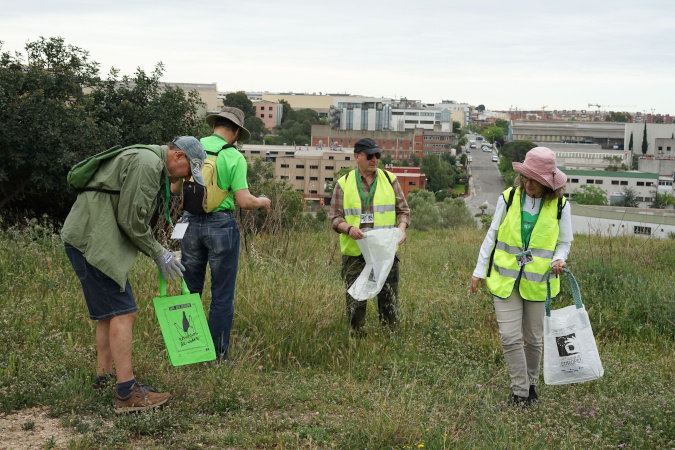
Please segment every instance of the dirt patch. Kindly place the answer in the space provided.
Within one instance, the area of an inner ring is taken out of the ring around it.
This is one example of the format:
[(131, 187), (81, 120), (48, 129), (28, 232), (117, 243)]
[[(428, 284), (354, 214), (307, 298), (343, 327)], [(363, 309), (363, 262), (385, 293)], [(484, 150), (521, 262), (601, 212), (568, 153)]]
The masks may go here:
[(0, 414), (0, 449), (8, 449), (17, 450), (21, 449), (50, 448), (60, 449), (67, 448), (70, 441), (79, 435), (71, 428), (62, 427), (58, 418), (51, 418), (47, 416), (47, 412), (39, 408), (33, 408), (6, 414)]

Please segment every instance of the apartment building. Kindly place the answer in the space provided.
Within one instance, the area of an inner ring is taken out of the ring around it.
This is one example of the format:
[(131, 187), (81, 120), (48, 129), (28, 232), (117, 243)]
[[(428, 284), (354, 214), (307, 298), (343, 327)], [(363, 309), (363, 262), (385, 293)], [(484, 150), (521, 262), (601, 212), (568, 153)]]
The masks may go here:
[(639, 208), (648, 208), (653, 201), (659, 184), (659, 175), (655, 173), (651, 173), (632, 171), (621, 172), (582, 170), (564, 170), (563, 171), (567, 176), (566, 192), (565, 196), (574, 201), (574, 193), (581, 185), (593, 186), (601, 189), (606, 192), (609, 204), (620, 201), (623, 197), (623, 188), (630, 188), (634, 190), (636, 194)]
[(390, 156), (394, 159), (401, 160), (407, 160), (413, 153), (421, 158), (423, 150), (423, 141), (418, 139), (418, 144), (416, 144), (416, 136), (422, 136), (422, 130), (416, 130), (401, 132), (386, 130), (381, 131), (365, 130), (347, 130), (333, 129), (328, 125), (312, 125), (311, 132), (311, 144), (315, 149), (328, 148), (336, 148), (351, 149), (359, 139), (366, 138), (370, 138), (376, 141), (378, 145), (383, 151), (385, 156)]
[(356, 162), (352, 148), (345, 151), (335, 150), (328, 150), (302, 149), (295, 152), (293, 156), (280, 156), (276, 158), (274, 168), (275, 179), (286, 181), (293, 186), (295, 190), (302, 193), (305, 201), (311, 202), (311, 211), (319, 207), (330, 204), (332, 193), (326, 191), (327, 183), (335, 182), (334, 174), (344, 167), (352, 169), (356, 167)]
[(403, 167), (390, 165), (386, 167), (386, 169), (396, 175), (405, 197), (407, 198), (410, 192), (415, 189), (426, 189), (426, 176), (421, 171), (419, 167)]
[(256, 117), (259, 117), (263, 121), (264, 125), (269, 131), (270, 133), (274, 133), (274, 126), (280, 125), (283, 117), (283, 104), (273, 102), (260, 100), (261, 101), (253, 101), (252, 103), (256, 111)]

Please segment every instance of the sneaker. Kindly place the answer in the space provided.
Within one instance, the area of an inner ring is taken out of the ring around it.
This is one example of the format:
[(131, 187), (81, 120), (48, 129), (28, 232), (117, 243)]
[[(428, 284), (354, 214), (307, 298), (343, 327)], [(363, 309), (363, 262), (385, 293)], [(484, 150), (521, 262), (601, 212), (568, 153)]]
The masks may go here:
[(138, 383), (135, 383), (131, 390), (130, 394), (126, 397), (122, 398), (117, 394), (115, 394), (115, 412), (118, 414), (144, 410), (158, 407), (166, 403), (171, 397), (171, 395), (167, 393), (156, 393), (150, 386)]
[(537, 402), (538, 402), (538, 396), (536, 392), (535, 387), (534, 385), (530, 385), (528, 399), (530, 403)]
[(508, 404), (510, 406), (515, 406), (517, 407), (528, 406), (530, 405), (530, 401), (528, 397), (524, 397), (516, 395), (517, 394), (513, 394), (509, 397)]
[(106, 389), (108, 385), (114, 378), (112, 374), (109, 374), (105, 373), (102, 375), (97, 375), (96, 378), (92, 384), (92, 388), (96, 390), (102, 390)]

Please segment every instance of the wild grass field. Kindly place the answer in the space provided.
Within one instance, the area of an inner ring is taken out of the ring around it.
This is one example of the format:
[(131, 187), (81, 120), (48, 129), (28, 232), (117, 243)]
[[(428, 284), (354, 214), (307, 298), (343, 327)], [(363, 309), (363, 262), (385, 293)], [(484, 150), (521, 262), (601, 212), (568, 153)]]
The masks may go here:
[[(73, 448), (417, 448), (675, 448), (675, 299), (675, 239), (575, 237), (569, 264), (579, 283), (592, 322), (606, 375), (601, 380), (568, 386), (540, 386), (540, 403), (528, 408), (508, 408), (509, 382), (489, 293), (470, 296), (469, 283), (484, 232), (472, 230), (410, 232), (401, 250), (401, 325), (393, 335), (378, 326), (375, 304), (369, 303), (366, 339), (351, 339), (346, 321), (337, 236), (332, 231), (283, 233), (248, 237), (248, 253), (242, 249), (230, 356), (237, 360), (234, 368), (206, 363), (174, 368), (169, 364), (151, 300), (158, 295), (155, 264), (147, 257), (139, 256), (130, 279), (139, 308), (134, 334), (134, 368), (138, 379), (174, 396), (168, 406), (155, 412), (117, 416), (112, 411), (114, 387), (100, 393), (91, 389), (95, 368), (94, 323), (89, 320), (80, 286), (58, 239), (44, 223), (34, 222), (0, 232), (0, 409), (5, 414), (36, 407), (59, 419), (60, 426), (74, 431), (70, 442), (45, 442), (45, 448), (55, 444)], [(566, 288), (555, 308), (572, 304)], [(202, 298), (207, 311), (211, 296)], [(31, 423), (22, 425), (28, 434)]]

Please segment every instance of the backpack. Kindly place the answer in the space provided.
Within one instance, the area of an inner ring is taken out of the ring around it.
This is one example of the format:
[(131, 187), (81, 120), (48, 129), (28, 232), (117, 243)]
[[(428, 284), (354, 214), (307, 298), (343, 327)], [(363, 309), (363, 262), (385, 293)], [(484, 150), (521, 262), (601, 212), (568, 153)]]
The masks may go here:
[(217, 174), (216, 161), (218, 156), (221, 151), (229, 148), (236, 148), (231, 144), (226, 144), (219, 150), (215, 152), (206, 152), (208, 156), (205, 160), (202, 169), (202, 175), (206, 186), (202, 186), (194, 181), (187, 181), (183, 182), (183, 209), (188, 212), (195, 215), (213, 212), (226, 198), (229, 194), (229, 190), (222, 190), (217, 183)]
[(110, 194), (119, 195), (120, 191), (88, 187), (86, 186), (97, 171), (103, 161), (110, 159), (118, 155), (122, 152), (134, 148), (146, 149), (152, 151), (159, 157), (160, 156), (151, 146), (136, 145), (125, 147), (117, 145), (90, 157), (78, 163), (72, 167), (67, 176), (67, 181), (70, 186), (78, 192), (91, 191), (101, 192)]

